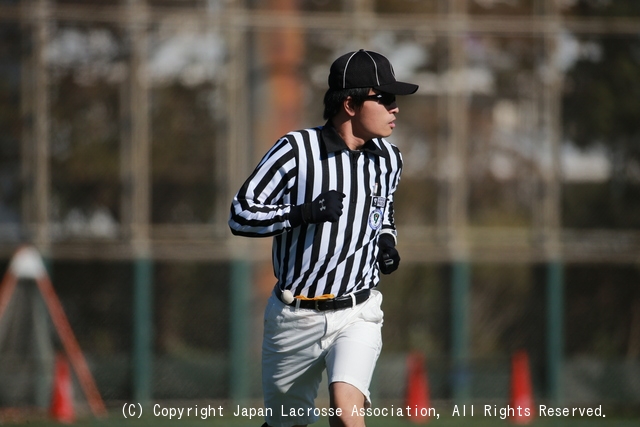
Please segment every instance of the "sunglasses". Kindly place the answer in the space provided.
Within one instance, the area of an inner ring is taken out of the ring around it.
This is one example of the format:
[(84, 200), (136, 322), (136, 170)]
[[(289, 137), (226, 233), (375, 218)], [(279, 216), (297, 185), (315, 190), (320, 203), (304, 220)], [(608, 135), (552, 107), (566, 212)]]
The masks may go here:
[(367, 96), (366, 99), (375, 101), (379, 104), (386, 106), (391, 106), (396, 100), (396, 96), (393, 94), (382, 92), (383, 93), (379, 93)]

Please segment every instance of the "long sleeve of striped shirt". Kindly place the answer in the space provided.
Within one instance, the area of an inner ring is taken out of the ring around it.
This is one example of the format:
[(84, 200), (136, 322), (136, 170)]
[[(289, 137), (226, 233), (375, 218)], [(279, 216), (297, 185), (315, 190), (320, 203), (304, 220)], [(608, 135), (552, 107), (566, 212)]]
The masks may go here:
[[(361, 151), (350, 151), (331, 124), (325, 126), (292, 132), (281, 138), (266, 154), (235, 196), (231, 205), (229, 224), (232, 234), (250, 237), (274, 237), (272, 251), (274, 273), (282, 290), (289, 289), (296, 295), (312, 297), (330, 293), (338, 296), (363, 289), (375, 287), (379, 283), (380, 274), (376, 262), (378, 237), (382, 232), (396, 236), (393, 207), (393, 197), (399, 182), (402, 169), (402, 157), (398, 148), (384, 139), (379, 138), (368, 141)], [(289, 221), (290, 207), (313, 201), (320, 194), (330, 190), (336, 190), (345, 194), (343, 214), (336, 223), (307, 224), (292, 227)]]

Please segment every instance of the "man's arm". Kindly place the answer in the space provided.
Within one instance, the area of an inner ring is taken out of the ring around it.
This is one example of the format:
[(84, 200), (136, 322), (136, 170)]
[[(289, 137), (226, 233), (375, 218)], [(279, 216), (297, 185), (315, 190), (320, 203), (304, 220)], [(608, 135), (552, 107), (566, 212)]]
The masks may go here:
[(289, 218), (292, 206), (283, 202), (285, 193), (294, 185), (297, 165), (293, 149), (287, 138), (281, 138), (266, 154), (232, 200), (228, 223), (232, 234), (249, 237), (266, 237), (280, 234), (291, 227)]
[(283, 200), (286, 193), (290, 193), (296, 179), (297, 173), (296, 157), (292, 148), (287, 139), (283, 138), (266, 155), (232, 200), (229, 223), (232, 234), (248, 237), (266, 237), (280, 234), (289, 229), (305, 224), (315, 224), (325, 222), (336, 222), (342, 214), (344, 194), (334, 190), (326, 191), (318, 196), (312, 201), (295, 205), (285, 204)]
[(394, 146), (391, 152), (395, 155), (391, 157), (395, 160), (395, 169), (392, 175), (392, 184), (387, 199), (387, 204), (383, 218), (383, 223), (382, 228), (378, 237), (378, 244), (379, 250), (377, 259), (380, 270), (383, 274), (390, 274), (398, 268), (400, 261), (400, 257), (398, 252), (395, 248), (397, 241), (397, 234), (394, 215), (394, 194), (399, 183), (403, 165), (402, 158), (399, 150)]

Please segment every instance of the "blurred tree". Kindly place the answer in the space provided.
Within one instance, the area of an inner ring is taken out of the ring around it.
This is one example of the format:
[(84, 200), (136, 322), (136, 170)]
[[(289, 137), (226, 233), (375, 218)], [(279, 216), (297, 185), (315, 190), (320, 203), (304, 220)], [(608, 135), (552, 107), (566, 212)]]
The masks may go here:
[(566, 8), (565, 13), (578, 16), (592, 17), (618, 17), (623, 16), (627, 17), (640, 15), (640, 2), (632, 0), (620, 0), (616, 1), (606, 0), (573, 0), (564, 2), (563, 8)]
[[(563, 122), (564, 138), (584, 149), (599, 145), (605, 146), (612, 166), (610, 181), (602, 183), (566, 183), (563, 190), (563, 222), (565, 227), (622, 228), (640, 228), (640, 37), (593, 36), (581, 41), (580, 58), (566, 74), (563, 98)], [(611, 357), (625, 354), (631, 358), (637, 357), (640, 346), (640, 307), (637, 282), (638, 269), (632, 266), (610, 267), (600, 265), (587, 267), (570, 266), (567, 271), (567, 312), (566, 319), (567, 353), (572, 354), (586, 353)], [(637, 2), (607, 2), (606, 7), (598, 9), (588, 2), (579, 2), (573, 12), (579, 15), (633, 16), (640, 12)]]
[(210, 103), (214, 88), (209, 84), (204, 84), (191, 88), (176, 83), (152, 89), (152, 121), (152, 208), (151, 215), (153, 223), (207, 223), (213, 219), (213, 208), (216, 198), (216, 186), (214, 182), (216, 122), (212, 116), (212, 107)]
[(23, 124), (20, 115), (20, 67), (19, 63), (21, 42), (20, 29), (18, 25), (3, 25), (0, 29), (0, 129), (3, 129), (0, 133), (0, 223), (20, 221), (21, 180), (20, 171), (20, 141)]
[[(606, 37), (597, 41), (596, 53), (592, 56), (579, 60), (566, 76), (564, 103), (564, 123), (565, 135), (582, 148), (595, 143), (605, 143), (614, 151), (616, 159), (621, 162), (629, 156), (640, 160), (640, 119), (640, 38), (626, 39), (615, 37)], [(616, 167), (616, 172), (621, 173), (620, 167)], [(626, 155), (620, 156), (621, 152)]]
[(640, 271), (636, 266), (628, 265), (615, 266), (614, 265), (568, 265), (566, 273), (566, 299), (567, 303), (566, 324), (566, 350), (569, 355), (586, 355), (606, 357), (615, 357), (626, 356), (631, 359), (636, 359), (640, 353), (640, 288), (638, 284), (640, 277)]
[(51, 154), (53, 196), (56, 201), (53, 214), (53, 219), (63, 221), (70, 211), (78, 209), (88, 214), (98, 207), (107, 207), (113, 216), (118, 216), (119, 194), (121, 187), (119, 183), (119, 163), (118, 88), (100, 81), (87, 86), (78, 84), (73, 73), (69, 73), (55, 80), (52, 84), (52, 110)]
[[(612, 169), (607, 198), (603, 199), (598, 185), (578, 196), (575, 186), (569, 186), (565, 191), (565, 225), (580, 227), (621, 228), (640, 228), (640, 37), (625, 38), (608, 36), (582, 43), (581, 49), (592, 52), (581, 57), (569, 71), (566, 76), (563, 104), (564, 137), (583, 149), (600, 144), (605, 146), (610, 154)], [(582, 211), (589, 206), (600, 206), (587, 215)]]

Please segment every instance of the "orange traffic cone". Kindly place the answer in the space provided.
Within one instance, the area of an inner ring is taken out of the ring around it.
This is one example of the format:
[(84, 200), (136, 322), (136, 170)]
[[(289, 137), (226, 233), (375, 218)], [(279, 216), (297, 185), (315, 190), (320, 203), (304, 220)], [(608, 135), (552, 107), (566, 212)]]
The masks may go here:
[(513, 354), (512, 363), (511, 390), (510, 407), (514, 409), (510, 418), (511, 422), (515, 424), (528, 424), (532, 422), (534, 414), (534, 406), (528, 356), (525, 351), (521, 350)]
[(425, 369), (424, 356), (420, 353), (415, 352), (410, 354), (407, 359), (407, 379), (406, 404), (410, 412), (409, 421), (418, 424), (423, 424), (428, 422), (429, 418), (430, 398), (427, 375)]
[(50, 410), (50, 416), (55, 420), (64, 423), (73, 423), (75, 419), (73, 404), (73, 393), (71, 376), (68, 362), (64, 356), (60, 354), (56, 356), (54, 371), (53, 387)]

